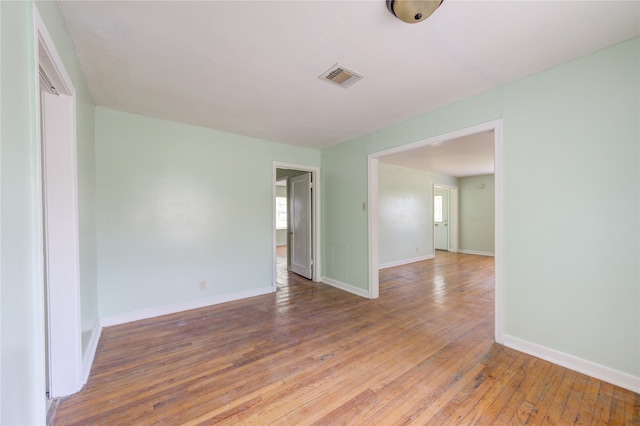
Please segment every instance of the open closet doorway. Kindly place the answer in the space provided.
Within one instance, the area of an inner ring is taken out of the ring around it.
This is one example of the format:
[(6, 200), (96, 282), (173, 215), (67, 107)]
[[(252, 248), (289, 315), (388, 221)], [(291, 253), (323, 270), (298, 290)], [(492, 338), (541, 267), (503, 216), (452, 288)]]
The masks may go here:
[(40, 184), (38, 189), (41, 206), (41, 241), (43, 312), (44, 337), (43, 341), (45, 361), (46, 389), (48, 399), (69, 395), (80, 390), (86, 379), (83, 370), (80, 300), (79, 237), (76, 151), (75, 90), (42, 20), (34, 6), (34, 21), (36, 30), (35, 51), (35, 75), (38, 76), (36, 106), (38, 148), (37, 157), (39, 166)]
[(291, 272), (307, 280), (318, 281), (319, 271), (319, 244), (318, 240), (319, 206), (319, 169), (311, 167), (282, 163), (274, 163), (274, 278), (273, 283), (274, 291), (279, 287), (285, 287), (288, 283)]

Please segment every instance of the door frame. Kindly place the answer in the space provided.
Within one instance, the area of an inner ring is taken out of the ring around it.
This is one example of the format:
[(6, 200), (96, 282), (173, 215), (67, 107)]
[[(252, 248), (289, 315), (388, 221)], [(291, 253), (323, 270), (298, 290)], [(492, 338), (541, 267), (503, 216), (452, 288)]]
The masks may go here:
[(277, 169), (286, 169), (297, 170), (311, 173), (312, 177), (312, 216), (311, 233), (313, 242), (312, 247), (313, 270), (312, 281), (319, 282), (321, 267), (321, 240), (320, 236), (321, 210), (321, 196), (320, 167), (277, 161), (273, 161), (272, 168), (272, 270), (272, 290), (274, 293), (277, 289), (276, 243), (275, 206)]
[(379, 272), (378, 265), (379, 261), (378, 204), (378, 159), (385, 156), (445, 142), (454, 139), (478, 133), (489, 131), (494, 131), (494, 166), (495, 188), (495, 255), (494, 259), (495, 277), (495, 342), (502, 344), (504, 339), (503, 308), (503, 219), (502, 215), (503, 207), (503, 198), (502, 194), (503, 176), (502, 148), (503, 144), (503, 119), (498, 119), (469, 127), (388, 149), (368, 154), (368, 199), (369, 203), (368, 222), (369, 298), (375, 299), (379, 297)]
[[(448, 237), (448, 252), (458, 253), (459, 244), (459, 187), (455, 186), (436, 183), (433, 184), (433, 196), (435, 196), (435, 189), (446, 189), (449, 191), (448, 198), (449, 202), (448, 209), (449, 216)], [(435, 251), (435, 232), (434, 234), (434, 253)]]
[[(38, 222), (36, 231), (40, 236), (37, 248), (39, 256), (37, 268), (41, 278), (38, 290), (41, 307), (43, 378), (45, 373), (45, 362), (49, 362), (49, 397), (53, 398), (72, 394), (80, 390), (84, 384), (82, 346), (79, 252), (79, 232), (77, 178), (76, 113), (76, 94), (75, 89), (36, 6), (33, 6), (34, 42), (35, 117), (36, 153), (36, 200)], [(44, 103), (44, 112), (41, 111), (39, 66), (43, 68), (60, 95), (53, 101)], [(44, 231), (44, 221), (47, 222), (47, 246), (56, 248), (48, 253), (46, 265), (43, 259), (45, 252)], [(49, 335), (49, 361), (45, 360), (45, 333)], [(45, 302), (48, 307), (48, 326), (45, 330)], [(43, 124), (43, 116), (53, 116), (54, 120)], [(45, 273), (47, 277), (47, 296), (45, 301)], [(44, 141), (41, 135), (41, 124), (45, 134)]]

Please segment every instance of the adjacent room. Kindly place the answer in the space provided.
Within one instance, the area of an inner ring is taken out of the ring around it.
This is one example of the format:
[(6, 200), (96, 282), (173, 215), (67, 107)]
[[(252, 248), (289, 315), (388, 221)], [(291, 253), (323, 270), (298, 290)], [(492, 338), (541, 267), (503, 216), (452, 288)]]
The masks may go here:
[(640, 1), (531, 2), (446, 0), (284, 1), (27, 1), (0, 1), (0, 424), (638, 424), (640, 411)]

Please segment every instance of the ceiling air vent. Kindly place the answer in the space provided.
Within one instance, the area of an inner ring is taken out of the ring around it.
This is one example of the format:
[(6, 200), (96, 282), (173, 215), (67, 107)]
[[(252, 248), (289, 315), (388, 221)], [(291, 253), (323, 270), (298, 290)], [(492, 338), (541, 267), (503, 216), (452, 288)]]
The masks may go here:
[(359, 80), (363, 78), (363, 76), (352, 70), (348, 69), (340, 64), (336, 64), (327, 71), (320, 76), (319, 78), (337, 85), (344, 88), (348, 87)]

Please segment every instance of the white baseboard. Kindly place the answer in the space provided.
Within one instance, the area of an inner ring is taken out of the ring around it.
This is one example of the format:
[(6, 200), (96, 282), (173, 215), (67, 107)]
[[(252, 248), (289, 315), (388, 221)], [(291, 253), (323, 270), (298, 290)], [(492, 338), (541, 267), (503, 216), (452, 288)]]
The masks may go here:
[(510, 336), (504, 335), (504, 345), (511, 348), (545, 360), (580, 373), (584, 374), (640, 394), (640, 377), (633, 376), (605, 366), (561, 352), (530, 342)]
[(327, 277), (321, 277), (320, 282), (324, 283), (350, 293), (366, 298), (370, 298), (368, 290), (353, 286)]
[(458, 249), (458, 253), (475, 255), (488, 256), (494, 257), (494, 253), (492, 252), (477, 251), (473, 250)]
[(274, 287), (264, 287), (260, 288), (232, 294), (216, 296), (210, 298), (198, 299), (174, 305), (153, 308), (102, 318), (101, 323), (102, 327), (106, 327), (154, 317), (181, 312), (185, 311), (237, 300), (267, 294), (274, 292)]
[(378, 266), (379, 270), (409, 264), (426, 260), (434, 259), (436, 255), (426, 255), (424, 256), (416, 257), (397, 261), (384, 263)]
[(86, 351), (83, 355), (83, 386), (87, 383), (93, 363), (97, 349), (102, 330), (101, 321), (97, 320), (93, 328)]

